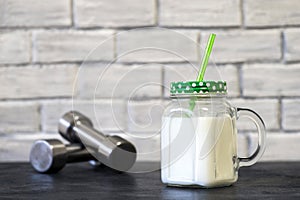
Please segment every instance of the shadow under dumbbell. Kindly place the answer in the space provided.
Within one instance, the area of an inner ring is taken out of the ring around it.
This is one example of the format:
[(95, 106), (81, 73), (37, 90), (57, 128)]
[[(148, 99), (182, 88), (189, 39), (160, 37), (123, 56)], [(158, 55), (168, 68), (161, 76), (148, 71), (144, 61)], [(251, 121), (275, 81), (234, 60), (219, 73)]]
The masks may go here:
[[(121, 185), (132, 188), (137, 188), (137, 181), (134, 175), (132, 174), (121, 172), (110, 168), (103, 165), (92, 166), (87, 162), (83, 163), (75, 163), (71, 165), (66, 165), (65, 169), (57, 173), (48, 174), (38, 173), (33, 172), (25, 172), (29, 176), (25, 185), (31, 185), (31, 192), (35, 192), (40, 195), (46, 192), (48, 199), (55, 199), (57, 192), (68, 199), (68, 193), (75, 192), (81, 193), (86, 192), (81, 189), (88, 187), (90, 192), (89, 191), (89, 195), (93, 195), (92, 191), (99, 192), (104, 191), (108, 196), (112, 196), (119, 195), (111, 189), (121, 186)], [(52, 193), (49, 191), (56, 191), (56, 193)], [(101, 199), (101, 196), (98, 197)]]

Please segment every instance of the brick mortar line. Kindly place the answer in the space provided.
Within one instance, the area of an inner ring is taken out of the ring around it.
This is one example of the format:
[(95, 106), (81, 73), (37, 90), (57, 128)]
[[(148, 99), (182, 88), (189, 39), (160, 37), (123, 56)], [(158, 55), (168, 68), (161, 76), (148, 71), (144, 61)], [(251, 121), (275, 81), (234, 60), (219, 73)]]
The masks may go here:
[[(29, 131), (14, 131), (12, 132), (6, 132), (1, 134), (1, 131), (0, 134), (0, 138), (3, 137), (5, 137), (7, 139), (15, 139), (15, 136), (22, 136), (26, 137), (25, 140), (25, 141), (28, 139), (31, 139), (27, 137), (29, 136), (33, 136), (46, 135), (50, 134), (51, 136), (52, 134), (53, 133), (55, 132), (48, 133), (49, 132), (45, 132), (41, 131), (43, 132), (31, 131), (33, 132)], [(24, 139), (23, 137), (22, 139)]]
[(155, 26), (159, 26), (160, 22), (159, 24), (160, 20), (160, 0), (155, 0), (155, 6), (154, 10), (155, 8), (154, 15), (154, 22)]
[[(257, 97), (249, 97), (251, 98), (247, 97), (249, 98), (245, 97), (228, 97), (229, 100), (277, 100), (280, 98), (276, 97), (259, 97), (261, 98)], [(298, 98), (300, 99), (300, 95)]]
[[(251, 129), (238, 129), (239, 132), (243, 134), (253, 133), (257, 133), (257, 129), (255, 128)], [(283, 130), (277, 129), (266, 129), (267, 134), (283, 133), (288, 133), (288, 132)], [(237, 124), (239, 123), (237, 120)], [(298, 130), (294, 131), (294, 132), (298, 132), (296, 131)], [(251, 121), (248, 122), (251, 123)], [(299, 130), (300, 132), (300, 129)]]
[(281, 58), (280, 58), (282, 63), (285, 63), (286, 61), (285, 57), (286, 49), (286, 43), (284, 33), (285, 32), (281, 30), (280, 35), (280, 46), (281, 54)]
[(285, 130), (281, 131), (281, 133), (286, 134), (299, 134), (300, 136), (300, 129), (298, 130)]
[(70, 15), (71, 23), (71, 27), (75, 28), (75, 5), (74, 0), (70, 0)]
[(31, 55), (32, 59), (31, 60), (31, 64), (35, 63), (36, 57), (36, 35), (33, 31), (31, 34), (31, 40), (32, 44)]
[[(117, 131), (115, 132), (121, 131), (123, 134), (124, 129), (127, 133), (128, 132), (129, 126), (128, 126), (130, 123), (130, 117), (128, 108), (129, 108), (128, 104), (125, 99), (122, 106), (124, 110), (124, 120), (123, 118), (124, 127), (120, 129)], [(98, 123), (99, 121), (97, 120), (97, 125), (100, 125), (100, 123)], [(111, 112), (113, 112), (113, 116), (115, 117), (115, 115), (113, 111)], [(118, 123), (117, 123), (118, 125), (120, 124)], [(119, 127), (115, 128), (118, 129), (118, 128)]]
[[(78, 33), (92, 33), (108, 31), (112, 31), (114, 33), (111, 35), (115, 34), (117, 35), (125, 31), (137, 29), (138, 30), (145, 28), (148, 30), (150, 28), (160, 28), (165, 29), (165, 27), (160, 27), (155, 26), (151, 27), (142, 27), (126, 29), (115, 29), (111, 28), (97, 29), (46, 29), (40, 28), (27, 30), (25, 29), (5, 30), (7, 31), (2, 30), (2, 33), (9, 33), (22, 31), (27, 32), (31, 32), (35, 33), (36, 32), (41, 34), (45, 33), (49, 33), (53, 32), (58, 33), (64, 33), (64, 31), (73, 31), (75, 34), (78, 30)], [(216, 31), (220, 31), (217, 29), (200, 29), (200, 30), (196, 28), (188, 29), (183, 27), (181, 28), (170, 28), (170, 30), (179, 31), (184, 31), (197, 32), (197, 34), (206, 33)], [(283, 32), (289, 30), (287, 29), (277, 28), (279, 29), (266, 29), (262, 31), (256, 30), (259, 32), (263, 35), (264, 32), (276, 30), (280, 32)], [(240, 28), (239, 29), (229, 30), (221, 30), (224, 31), (220, 33), (229, 33), (232, 31), (242, 32), (246, 31), (247, 32), (248, 31)], [(256, 31), (254, 30), (248, 30), (251, 31)], [(1, 33), (1, 28), (0, 30), (0, 35)], [(70, 32), (66, 32), (66, 34), (68, 33)], [(300, 26), (299, 29), (300, 31)]]
[(78, 27), (70, 25), (64, 26), (65, 25), (59, 26), (28, 26), (4, 27), (0, 27), (0, 31), (16, 31), (21, 30), (25, 31), (44, 30), (104, 30), (108, 29), (124, 31), (125, 30), (129, 30), (139, 28), (147, 28), (151, 27), (156, 28), (162, 28), (175, 29), (182, 30), (180, 29), (193, 30), (206, 30), (204, 31), (211, 30), (222, 30), (226, 31), (231, 30), (268, 30), (287, 29), (300, 28), (300, 24), (298, 25), (274, 26), (254, 27), (246, 27), (248, 26), (243, 27), (236, 25), (238, 26), (169, 26), (163, 25), (165, 26), (157, 25), (150, 25), (128, 26), (121, 26), (117, 27), (113, 26), (104, 26), (82, 27)]
[(296, 59), (298, 60), (289, 61), (285, 61), (284, 64), (287, 65), (299, 64), (300, 63), (300, 59)]
[(245, 29), (250, 30), (256, 29), (257, 30), (272, 29), (276, 29), (289, 28), (293, 29), (291, 28), (299, 28), (300, 26), (300, 24), (296, 24), (298, 25), (281, 25), (275, 26), (277, 25), (271, 26), (246, 26)]
[[(43, 135), (48, 136), (55, 135), (59, 135), (59, 133), (54, 131), (50, 131), (32, 132), (25, 131), (27, 132), (16, 132), (4, 133), (0, 133), (0, 138), (3, 137), (7, 138), (8, 139), (18, 139), (14, 137), (26, 137), (26, 139), (30, 139), (29, 136), (39, 136)], [(267, 135), (268, 134), (272, 135), (287, 134), (287, 135), (290, 134), (300, 135), (300, 132), (298, 131), (285, 131), (281, 132), (275, 131), (268, 131)], [(247, 135), (250, 134), (255, 134), (255, 132), (253, 131), (240, 131), (240, 133), (237, 133), (246, 136), (247, 139), (248, 138)], [(115, 131), (107, 130), (106, 133), (123, 133), (123, 131)], [(136, 131), (135, 133), (137, 133)]]
[[(33, 103), (33, 104), (37, 103), (41, 105), (42, 105), (45, 103), (61, 102), (64, 103), (72, 103), (72, 99), (40, 99), (36, 98), (38, 99), (28, 99), (18, 100), (6, 101), (0, 100), (0, 104), (4, 105), (6, 104), (4, 103), (9, 103), (17, 105), (25, 102), (28, 103)], [(95, 101), (92, 99), (81, 99), (80, 100), (76, 100), (74, 101), (75, 105), (77, 101), (77, 103), (102, 103), (104, 102), (112, 100), (110, 99), (98, 99)], [(138, 100), (132, 99), (132, 101), (139, 101), (144, 102), (154, 100), (162, 100), (160, 99), (150, 99), (144, 100), (136, 99)], [(111, 101), (117, 101), (119, 102), (127, 100), (125, 99), (114, 99)], [(2, 104), (3, 102), (4, 104)]]
[(41, 100), (54, 100), (52, 101), (57, 100), (72, 100), (72, 98), (70, 97), (61, 96), (63, 97), (56, 96), (52, 96), (54, 97), (39, 97), (23, 98), (0, 98), (0, 103), (9, 102), (14, 102), (18, 103), (27, 102), (37, 102)]
[[(27, 136), (34, 135), (50, 135), (48, 136), (55, 135), (59, 135), (59, 136), (61, 135), (57, 132), (59, 131), (43, 130), (45, 131), (37, 132), (26, 132), (26, 133), (24, 132)], [(23, 132), (13, 132), (11, 133), (4, 133), (4, 134), (7, 139), (7, 135), (11, 135), (22, 136), (22, 134)], [(121, 130), (117, 131), (110, 130), (106, 130), (105, 133), (111, 134), (116, 133), (123, 133), (125, 132)], [(0, 138), (3, 137), (0, 133)]]
[(239, 8), (241, 16), (241, 28), (244, 29), (246, 28), (245, 23), (245, 9), (244, 2), (245, 4), (244, 0), (240, 0), (240, 8)]
[[(264, 60), (266, 61), (260, 60), (252, 60), (254, 61), (236, 62), (214, 62), (217, 66), (236, 65), (242, 65), (240, 66), (247, 65), (263, 64), (270, 65), (268, 64), (287, 65), (285, 66), (300, 64), (300, 60), (291, 61), (283, 63), (280, 63), (276, 60)], [(43, 62), (23, 63), (10, 64), (8, 63), (0, 63), (0, 68), (3, 67), (8, 67), (37, 66), (41, 66), (62, 65), (69, 65), (73, 64), (76, 65), (80, 65), (84, 62), (80, 61), (61, 61), (57, 62)], [(129, 62), (122, 61), (118, 62), (114, 62), (114, 64), (128, 65), (128, 66), (132, 65), (147, 64), (163, 64), (168, 65), (168, 64), (172, 65), (176, 64), (180, 65), (181, 64), (188, 64), (187, 62), (181, 61), (183, 62), (178, 61), (174, 61), (174, 62), (170, 61), (158, 62)], [(83, 63), (88, 64), (109, 64), (111, 60), (94, 60), (89, 61), (86, 61)], [(191, 63), (197, 64), (200, 62), (195, 60), (196, 61), (191, 61)]]
[(252, 153), (253, 152), (250, 152), (251, 149), (250, 148), (252, 144), (251, 135), (248, 133), (242, 133), (244, 136), (245, 134), (247, 146), (246, 150), (247, 148), (247, 156), (249, 156), (250, 157)]
[[(117, 40), (117, 35), (115, 31), (112, 37), (113, 43), (113, 59), (111, 60), (116, 60), (118, 55), (117, 45), (118, 41)], [(107, 61), (108, 63), (107, 64), (111, 65), (111, 61)], [(97, 46), (96, 49), (98, 48)]]
[[(281, 131), (267, 130), (266, 132), (267, 134), (267, 138), (269, 134), (270, 135), (277, 135), (282, 134), (286, 135), (291, 134), (295, 134), (300, 136), (300, 134), (299, 130), (297, 131), (298, 130), (292, 131)], [(240, 130), (238, 134), (244, 135), (246, 136), (250, 134), (250, 137), (253, 133), (255, 135), (257, 134), (255, 130), (251, 131), (252, 130)]]
[(34, 33), (32, 32), (29, 33), (30, 37), (30, 51), (28, 52), (30, 55), (29, 63), (33, 63), (34, 57), (34, 48), (35, 48), (34, 44), (35, 46), (34, 41)]
[(278, 117), (277, 115), (278, 119), (279, 127), (281, 131), (285, 130), (283, 128), (283, 106), (282, 99), (280, 96), (278, 100), (279, 104), (278, 111)]
[(161, 91), (161, 96), (162, 98), (165, 94), (165, 91), (163, 85), (164, 87), (165, 79), (166, 72), (165, 71), (165, 67), (161, 67), (161, 84), (162, 82)]
[(240, 66), (237, 66), (238, 79), (239, 89), (239, 97), (243, 98), (244, 97), (243, 86), (244, 85), (243, 82), (244, 79), (243, 78), (242, 65), (238, 65)]
[(299, 64), (300, 63), (300, 59), (299, 61), (289, 62), (281, 63), (277, 61), (281, 61), (279, 60), (275, 60), (275, 59), (273, 60), (257, 60), (241, 62), (215, 62), (215, 64), (220, 65), (242, 65), (240, 66), (247, 65), (253, 65), (260, 64), (258, 65), (263, 64), (261, 65), (265, 64), (267, 65), (271, 64), (284, 65), (288, 66), (291, 65)]
[[(44, 114), (44, 101), (38, 101), (38, 103), (40, 108), (39, 112), (40, 110), (40, 128), (41, 132), (47, 132), (43, 129), (45, 129), (44, 126), (45, 122), (44, 124), (45, 119)], [(59, 120), (58, 118), (57, 120)]]
[(202, 49), (200, 48), (201, 46), (201, 32), (199, 32), (198, 34), (197, 32), (196, 41), (197, 47), (196, 51), (197, 57), (197, 63), (199, 63), (199, 65), (200, 65), (202, 57), (201, 58), (201, 53)]
[(38, 131), (42, 131), (42, 123), (43, 125), (42, 121), (43, 117), (42, 119), (41, 106), (42, 108), (41, 104), (38, 104), (37, 110), (39, 122), (38, 120)]
[[(11, 99), (0, 99), (0, 103), (14, 103), (18, 104), (23, 102), (34, 103), (52, 102), (61, 101), (65, 101), (72, 102), (72, 98), (64, 98), (50, 97), (44, 98), (38, 97), (36, 98), (29, 98)], [(95, 101), (96, 103), (100, 103), (103, 101), (128, 101), (128, 100), (145, 102), (148, 101), (153, 101), (166, 100), (169, 98), (157, 97), (153, 97), (148, 99), (134, 98), (128, 99), (130, 98), (112, 98), (106, 97), (108, 98), (97, 98)], [(79, 99), (74, 99), (74, 103), (76, 104), (76, 102), (81, 103), (90, 103), (94, 102), (94, 100), (93, 98), (83, 98)]]
[(252, 100), (259, 99), (277, 99), (281, 98), (288, 99), (295, 99), (293, 98), (297, 99), (300, 98), (300, 95), (296, 96), (295, 95), (291, 96), (270, 96), (272, 95), (266, 96), (254, 96), (249, 95), (245, 96), (239, 98)]
[[(9, 102), (21, 103), (25, 101), (26, 102), (33, 102), (58, 101), (72, 101), (72, 97), (47, 97), (43, 98), (41, 97), (38, 97), (34, 98), (25, 98), (5, 99), (0, 99), (0, 103)], [(300, 100), (300, 96), (280, 97), (269, 96), (261, 97), (256, 97), (254, 96), (250, 97), (244, 96), (246, 97), (229, 97), (231, 96), (227, 97), (229, 101), (234, 100), (279, 100), (280, 98), (283, 100)], [(131, 99), (131, 100), (136, 101), (142, 101), (163, 100), (171, 100), (169, 97), (165, 96), (161, 96), (157, 97), (153, 97), (144, 99), (139, 97)], [(103, 98), (97, 98), (96, 102), (106, 101), (109, 100), (124, 101), (128, 100), (128, 98), (124, 98), (118, 97), (120, 98), (101, 97)], [(94, 98), (78, 98), (73, 100), (76, 102), (92, 102)]]
[[(26, 101), (26, 102), (37, 101), (43, 101), (47, 100), (51, 101), (60, 100), (72, 100), (71, 96), (55, 96), (51, 97), (41, 97), (21, 98), (0, 98), (0, 102), (17, 102), (15, 103)], [(259, 97), (255, 96), (242, 96), (244, 97), (238, 96), (234, 97), (228, 96), (227, 98), (230, 100), (241, 100), (239, 99), (246, 100), (279, 100), (280, 98), (283, 100), (300, 100), (300, 96), (263, 96)], [(159, 96), (157, 97), (146, 98), (144, 99), (139, 97), (132, 99), (136, 101), (137, 101), (166, 100), (170, 100), (170, 98), (166, 96)], [(103, 100), (128, 100), (127, 98), (123, 98), (119, 97), (117, 98), (103, 97), (102, 98), (98, 98), (96, 99), (100, 101)], [(73, 100), (78, 101), (90, 101), (94, 99), (92, 98), (82, 98), (78, 97)]]

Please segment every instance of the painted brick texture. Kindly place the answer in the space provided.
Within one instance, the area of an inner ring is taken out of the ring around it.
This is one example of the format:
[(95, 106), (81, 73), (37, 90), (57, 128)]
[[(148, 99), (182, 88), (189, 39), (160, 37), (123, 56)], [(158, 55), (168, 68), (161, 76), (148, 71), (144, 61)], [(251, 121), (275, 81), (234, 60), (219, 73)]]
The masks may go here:
[[(300, 0), (294, 0), (157, 0), (46, 0), (40, 1), (0, 0), (0, 155), (0, 162), (11, 161), (28, 161), (28, 152), (33, 141), (40, 138), (60, 138), (57, 132), (57, 120), (66, 112), (72, 109), (79, 110), (91, 118), (96, 128), (107, 134), (119, 134), (134, 142), (140, 152), (154, 148), (159, 149), (159, 134), (162, 113), (169, 101), (169, 86), (171, 81), (195, 80), (197, 75), (209, 33), (217, 34), (205, 79), (227, 81), (229, 102), (235, 107), (245, 107), (255, 110), (264, 119), (268, 135), (268, 147), (262, 161), (290, 161), (299, 160), (300, 125), (299, 120), (300, 114)], [(239, 131), (239, 147), (240, 155), (249, 156), (257, 143), (254, 124), (247, 119), (240, 119), (237, 123)], [(159, 152), (150, 156), (138, 156), (139, 161), (159, 161)], [(151, 139), (151, 144), (138, 143), (138, 137)]]
[(48, 27), (55, 26), (53, 27), (66, 26), (71, 26), (71, 17), (70, 19), (71, 11), (71, 0), (46, 0), (40, 1), (30, 0), (26, 0), (26, 2), (18, 0), (0, 0), (0, 11), (1, 15), (0, 20), (0, 27)]

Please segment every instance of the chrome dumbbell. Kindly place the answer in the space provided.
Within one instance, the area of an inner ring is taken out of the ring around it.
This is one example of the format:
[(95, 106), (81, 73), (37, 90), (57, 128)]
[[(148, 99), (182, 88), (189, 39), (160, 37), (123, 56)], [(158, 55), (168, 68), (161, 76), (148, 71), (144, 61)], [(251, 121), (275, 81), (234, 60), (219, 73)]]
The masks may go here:
[(75, 144), (67, 145), (63, 144), (60, 140), (54, 139), (47, 140), (39, 140), (34, 143), (31, 149), (30, 154), (30, 162), (33, 168), (37, 171), (41, 173), (54, 173), (60, 170), (68, 163), (82, 162), (86, 161), (95, 160), (95, 158), (80, 144)]
[(66, 139), (72, 143), (77, 143), (79, 142), (85, 145), (85, 146), (90, 153), (102, 163), (114, 169), (121, 171), (126, 171), (132, 167), (135, 162), (137, 156), (135, 147), (131, 143), (124, 139), (118, 136), (106, 136), (102, 133), (94, 129), (91, 120), (82, 114), (76, 111), (70, 111), (64, 115), (59, 121), (59, 133)]

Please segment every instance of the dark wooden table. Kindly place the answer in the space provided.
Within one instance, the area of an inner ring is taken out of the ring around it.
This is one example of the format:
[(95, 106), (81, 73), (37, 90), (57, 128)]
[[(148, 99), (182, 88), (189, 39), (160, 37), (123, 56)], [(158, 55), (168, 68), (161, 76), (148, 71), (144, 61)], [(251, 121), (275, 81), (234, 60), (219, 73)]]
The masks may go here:
[(207, 189), (175, 188), (171, 187), (167, 187), (160, 182), (160, 171), (148, 173), (133, 174), (119, 173), (105, 167), (95, 169), (87, 164), (75, 164), (69, 165), (57, 174), (49, 175), (36, 173), (28, 163), (0, 163), (0, 199), (49, 199), (53, 200), (62, 199), (157, 199), (256, 199), (282, 199), (286, 200), (295, 199), (300, 199), (300, 162), (292, 162), (290, 163), (259, 163), (252, 167), (240, 169), (239, 178), (238, 182), (232, 186), (223, 188)]

